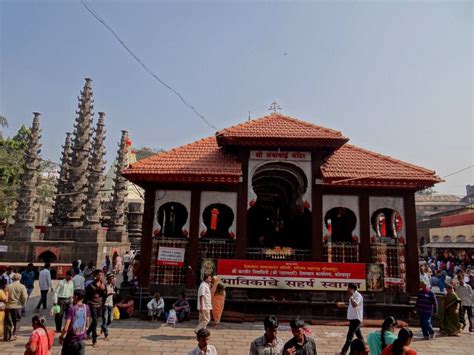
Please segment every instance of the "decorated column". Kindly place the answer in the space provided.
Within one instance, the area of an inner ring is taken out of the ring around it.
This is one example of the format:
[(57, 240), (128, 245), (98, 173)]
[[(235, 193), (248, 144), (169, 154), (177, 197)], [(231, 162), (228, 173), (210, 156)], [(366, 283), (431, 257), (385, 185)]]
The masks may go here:
[(34, 238), (34, 235), (38, 234), (35, 230), (36, 197), (38, 178), (38, 171), (40, 163), (40, 156), (39, 156), (41, 144), (40, 143), (41, 133), (39, 125), (40, 113), (34, 112), (34, 116), (31, 131), (31, 139), (24, 156), (23, 174), (21, 179), (20, 188), (16, 213), (14, 217), (15, 223), (7, 232), (7, 236), (12, 239), (21, 239), (21, 240)]
[(63, 225), (67, 216), (65, 215), (64, 210), (65, 193), (67, 192), (67, 184), (69, 172), (70, 162), (72, 152), (72, 148), (71, 133), (67, 131), (65, 142), (63, 146), (63, 151), (62, 153), (60, 170), (56, 185), (56, 195), (54, 201), (53, 212), (51, 218), (53, 226)]
[(111, 204), (111, 216), (108, 236), (107, 239), (117, 241), (119, 240), (124, 241), (124, 236), (126, 240), (128, 240), (126, 229), (125, 211), (127, 207), (127, 203), (126, 199), (127, 195), (127, 181), (122, 174), (127, 165), (127, 157), (126, 157), (129, 146), (131, 143), (126, 130), (122, 130), (122, 135), (117, 154), (115, 169), (114, 185)]
[(101, 190), (104, 184), (104, 178), (103, 174), (105, 167), (105, 162), (103, 158), (105, 154), (104, 139), (105, 141), (105, 126), (104, 122), (105, 112), (99, 112), (99, 117), (95, 131), (95, 135), (88, 168), (88, 184), (84, 218), (84, 227), (91, 229), (99, 229), (101, 226)]
[(83, 225), (84, 211), (84, 202), (86, 197), (88, 165), (90, 148), (91, 126), (93, 114), (93, 95), (91, 83), (92, 79), (86, 78), (84, 87), (82, 91), (79, 100), (76, 122), (75, 126), (70, 167), (67, 184), (67, 190), (68, 194), (65, 199), (65, 204), (67, 216), (65, 221), (65, 225), (76, 227), (80, 227)]

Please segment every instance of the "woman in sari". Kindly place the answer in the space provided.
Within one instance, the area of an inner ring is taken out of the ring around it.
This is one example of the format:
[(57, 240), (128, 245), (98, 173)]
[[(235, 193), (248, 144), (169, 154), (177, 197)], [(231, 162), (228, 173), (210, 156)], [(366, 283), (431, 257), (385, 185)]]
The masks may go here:
[(5, 313), (6, 302), (8, 301), (8, 295), (5, 288), (6, 284), (5, 280), (2, 278), (0, 278), (0, 337), (4, 338), (3, 337), (4, 333)]
[(461, 326), (459, 318), (459, 314), (458, 307), (459, 309), (460, 300), (454, 291), (452, 286), (449, 283), (446, 287), (447, 294), (444, 297), (444, 308), (440, 316), (440, 327), (441, 333), (450, 336), (460, 336)]
[(216, 276), (213, 280), (213, 283), (211, 291), (212, 299), (212, 314), (214, 322), (214, 326), (217, 327), (220, 322), (224, 307), (226, 294), (225, 285), (221, 283), (219, 279)]

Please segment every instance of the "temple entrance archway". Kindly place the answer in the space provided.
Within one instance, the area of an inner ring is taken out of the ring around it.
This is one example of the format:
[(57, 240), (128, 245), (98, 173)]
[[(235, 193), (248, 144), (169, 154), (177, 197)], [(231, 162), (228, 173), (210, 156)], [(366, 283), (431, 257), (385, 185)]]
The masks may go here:
[(308, 180), (302, 169), (290, 163), (276, 162), (265, 164), (256, 169), (251, 181), (253, 189), (257, 197), (255, 202), (248, 212), (248, 226), (249, 246), (256, 248), (273, 248), (277, 246), (299, 249), (311, 249), (311, 212), (302, 197), (308, 188)]
[(56, 256), (52, 251), (48, 250), (47, 250), (43, 252), (38, 256), (38, 260), (41, 262), (46, 263), (46, 262), (53, 263), (57, 261), (57, 257)]

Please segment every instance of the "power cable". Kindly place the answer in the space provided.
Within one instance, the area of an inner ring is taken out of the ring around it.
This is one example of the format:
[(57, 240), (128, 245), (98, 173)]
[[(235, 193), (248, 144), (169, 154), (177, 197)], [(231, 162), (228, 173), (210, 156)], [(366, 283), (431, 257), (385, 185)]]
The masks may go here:
[(111, 32), (125, 50), (139, 63), (142, 68), (154, 78), (162, 85), (172, 92), (180, 99), (183, 104), (193, 111), (194, 114), (198, 117), (210, 127), (217, 131), (219, 130), (211, 123), (200, 113), (196, 110), (194, 106), (187, 102), (185, 98), (175, 89), (165, 82), (156, 74), (142, 62), (142, 61), (124, 42), (118, 35), (98, 14), (85, 0), (81, 0), (82, 5), (86, 8), (89, 13), (98, 21), (110, 32)]
[(474, 165), (469, 165), (471, 166), (468, 166), (462, 169), (455, 172), (449, 174), (442, 177), (443, 179), (447, 177), (452, 176), (465, 171), (469, 169), (474, 167)]

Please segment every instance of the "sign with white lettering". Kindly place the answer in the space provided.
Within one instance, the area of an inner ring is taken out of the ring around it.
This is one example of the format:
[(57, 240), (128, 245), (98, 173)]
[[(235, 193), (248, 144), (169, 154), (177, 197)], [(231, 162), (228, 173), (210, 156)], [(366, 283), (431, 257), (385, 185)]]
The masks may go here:
[(346, 290), (349, 283), (355, 283), (360, 291), (366, 291), (366, 264), (362, 263), (335, 263), (313, 262), (279, 261), (253, 260), (234, 260), (218, 259), (218, 264), (217, 273), (221, 280), (227, 287), (246, 288), (264, 288), (302, 290), (310, 290), (341, 291)]

